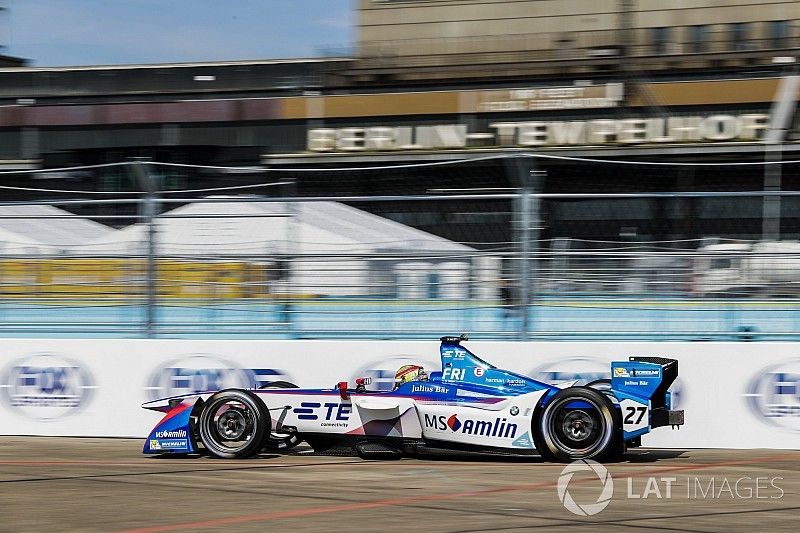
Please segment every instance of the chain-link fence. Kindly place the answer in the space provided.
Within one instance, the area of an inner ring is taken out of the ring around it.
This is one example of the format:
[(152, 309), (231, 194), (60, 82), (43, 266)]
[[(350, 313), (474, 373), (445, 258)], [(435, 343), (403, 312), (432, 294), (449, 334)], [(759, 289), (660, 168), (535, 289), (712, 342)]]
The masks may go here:
[[(339, 169), (227, 169), (137, 162), (79, 170), (113, 174), (129, 185), (121, 190), (13, 187), (12, 193), (26, 197), (0, 203), (0, 335), (9, 336), (39, 335), (282, 338), (433, 338), (448, 332), (468, 331), (478, 339), (795, 339), (800, 337), (800, 249), (798, 219), (797, 166), (791, 161), (782, 164), (784, 190), (766, 190), (746, 187), (765, 173), (765, 164), (729, 166), (626, 164), (578, 160), (539, 161), (517, 155), (452, 163)], [(622, 187), (636, 175), (652, 178), (643, 188)], [(601, 191), (605, 183), (617, 183), (617, 189)], [(723, 180), (734, 169), (737, 177)]]

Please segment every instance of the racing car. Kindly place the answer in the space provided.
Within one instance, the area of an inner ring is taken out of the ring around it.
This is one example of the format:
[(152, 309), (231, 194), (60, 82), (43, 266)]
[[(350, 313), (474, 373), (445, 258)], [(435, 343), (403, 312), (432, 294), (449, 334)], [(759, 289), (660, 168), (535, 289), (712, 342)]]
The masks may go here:
[(639, 445), (641, 435), (661, 426), (681, 426), (684, 422), (684, 411), (671, 409), (670, 386), (678, 375), (678, 361), (660, 357), (635, 357), (611, 363), (611, 377), (580, 385), (575, 382), (551, 384), (493, 366), (464, 347), (465, 335), (440, 338), (441, 369), (428, 374), (421, 366), (407, 365), (399, 370), (393, 391), (368, 391), (369, 378), (358, 378), (352, 386), (344, 381), (329, 389), (300, 389), (288, 382), (274, 382), (255, 390), (231, 389), (191, 394), (147, 402), (142, 407), (165, 414), (149, 435), (142, 451), (146, 454), (189, 454), (203, 451), (220, 458), (245, 458), (265, 451), (282, 452), (306, 441), (316, 453), (350, 452), (365, 458), (387, 458), (455, 450), (488, 453), (537, 454), (551, 461), (571, 461), (579, 459), (618, 460), (629, 446)]

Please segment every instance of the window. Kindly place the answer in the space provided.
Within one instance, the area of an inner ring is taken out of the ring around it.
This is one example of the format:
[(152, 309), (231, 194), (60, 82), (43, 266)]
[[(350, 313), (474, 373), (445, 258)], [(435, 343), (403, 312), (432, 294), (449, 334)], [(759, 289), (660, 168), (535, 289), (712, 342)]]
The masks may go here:
[(731, 49), (739, 51), (748, 49), (747, 36), (747, 23), (733, 23), (731, 26)]
[(733, 264), (732, 263), (732, 259), (728, 258), (715, 258), (711, 260), (711, 269), (717, 270), (718, 269), (727, 269), (732, 268)]
[(670, 30), (672, 28), (666, 27), (657, 27), (652, 29), (653, 52), (657, 54), (663, 54), (667, 52)]
[(788, 39), (789, 37), (789, 26), (788, 21), (785, 20), (769, 21), (769, 37), (771, 48), (785, 48), (789, 47)]
[(690, 49), (692, 53), (701, 53), (707, 51), (708, 25), (695, 25), (690, 27)]

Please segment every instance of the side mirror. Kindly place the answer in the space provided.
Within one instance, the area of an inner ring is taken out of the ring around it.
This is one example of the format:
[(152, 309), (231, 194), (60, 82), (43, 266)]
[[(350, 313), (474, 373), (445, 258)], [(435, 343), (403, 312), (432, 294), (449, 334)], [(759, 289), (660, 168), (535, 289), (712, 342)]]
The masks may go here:
[(337, 386), (341, 399), (345, 400), (349, 399), (348, 386), (348, 382), (346, 381), (341, 381), (343, 382), (338, 382)]

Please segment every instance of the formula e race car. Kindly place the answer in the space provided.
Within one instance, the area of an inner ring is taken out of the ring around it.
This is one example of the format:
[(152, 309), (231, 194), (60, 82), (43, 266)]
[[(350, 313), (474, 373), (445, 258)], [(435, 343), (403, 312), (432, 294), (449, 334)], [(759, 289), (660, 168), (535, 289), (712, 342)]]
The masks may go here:
[(205, 451), (220, 458), (244, 458), (264, 451), (281, 452), (305, 441), (318, 453), (354, 452), (364, 458), (385, 458), (460, 450), (484, 453), (539, 454), (548, 460), (569, 461), (579, 459), (616, 460), (644, 434), (660, 426), (681, 426), (684, 422), (684, 411), (671, 410), (669, 388), (679, 373), (677, 360), (657, 357), (630, 357), (629, 361), (611, 362), (611, 379), (599, 380), (583, 385), (572, 383), (548, 384), (492, 366), (461, 345), (467, 336), (441, 338), (441, 371), (427, 373), (411, 364), (399, 370), (394, 391), (368, 391), (369, 378), (358, 379), (352, 388), (342, 381), (333, 389), (303, 390), (281, 381), (256, 390), (232, 389), (167, 398), (142, 404), (144, 408), (166, 413), (147, 438), (144, 454), (184, 454)]

